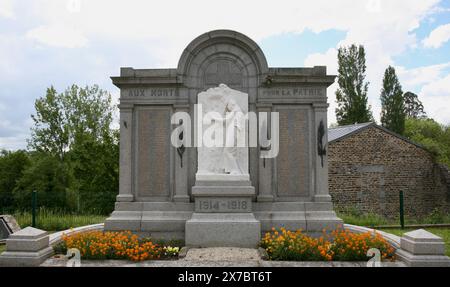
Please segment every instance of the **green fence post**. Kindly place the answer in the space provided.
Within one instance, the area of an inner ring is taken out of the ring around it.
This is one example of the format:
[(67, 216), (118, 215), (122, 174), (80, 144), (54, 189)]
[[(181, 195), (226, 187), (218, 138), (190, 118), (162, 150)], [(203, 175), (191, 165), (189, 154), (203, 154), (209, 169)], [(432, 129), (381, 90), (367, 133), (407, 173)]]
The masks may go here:
[(32, 193), (32, 227), (36, 227), (36, 214), (37, 198), (37, 192), (34, 190)]
[(401, 229), (404, 229), (405, 226), (404, 221), (404, 192), (402, 191), (401, 190), (399, 194), (400, 198), (400, 221)]

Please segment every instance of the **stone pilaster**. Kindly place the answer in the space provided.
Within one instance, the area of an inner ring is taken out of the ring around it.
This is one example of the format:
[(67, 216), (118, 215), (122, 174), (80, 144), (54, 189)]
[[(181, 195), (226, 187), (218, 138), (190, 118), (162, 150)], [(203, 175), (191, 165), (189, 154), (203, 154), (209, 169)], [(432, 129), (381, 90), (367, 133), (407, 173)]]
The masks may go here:
[[(259, 191), (257, 197), (257, 202), (272, 202), (274, 199), (272, 182), (273, 174), (273, 159), (269, 158), (262, 158), (261, 155), (266, 152), (267, 147), (265, 148), (260, 146), (261, 132), (267, 132), (267, 139), (272, 141), (271, 120), (272, 104), (258, 104), (257, 106), (258, 116), (258, 121), (260, 126), (261, 120), (259, 113), (267, 113), (266, 127), (267, 131), (263, 131), (258, 127), (259, 131), (258, 134), (259, 160), (258, 158), (259, 166)], [(267, 148), (270, 149), (270, 147)]]
[(117, 197), (117, 202), (130, 202), (134, 200), (132, 180), (132, 152), (133, 130), (133, 105), (129, 105), (119, 104), (120, 114), (120, 152), (119, 183), (119, 194)]
[[(177, 148), (173, 147), (175, 150), (174, 155), (175, 153), (175, 186), (173, 200), (176, 202), (189, 202), (190, 198), (188, 194), (188, 168), (189, 164), (188, 149), (186, 146), (187, 143), (184, 143), (184, 152), (180, 155), (178, 152)], [(189, 105), (174, 105), (175, 112), (184, 112), (189, 113)], [(187, 133), (191, 131), (189, 130), (183, 133), (183, 140), (186, 141)]]
[[(314, 201), (319, 202), (331, 202), (331, 197), (329, 193), (328, 182), (328, 136), (327, 138), (328, 130), (327, 114), (328, 104), (326, 103), (322, 103), (320, 104), (313, 104), (314, 114), (314, 130), (312, 134), (314, 135), (312, 140), (314, 148), (314, 166), (315, 170), (314, 187)], [(323, 134), (319, 132), (320, 127), (322, 122)], [(323, 143), (322, 144), (322, 151), (319, 150), (319, 142)]]

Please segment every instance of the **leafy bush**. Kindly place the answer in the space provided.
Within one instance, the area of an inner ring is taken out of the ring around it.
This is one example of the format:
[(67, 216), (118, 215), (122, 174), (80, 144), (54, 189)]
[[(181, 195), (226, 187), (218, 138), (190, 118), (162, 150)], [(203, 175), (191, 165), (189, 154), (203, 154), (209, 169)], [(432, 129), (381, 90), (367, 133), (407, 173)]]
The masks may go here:
[(66, 254), (68, 249), (67, 250), (67, 246), (65, 242), (66, 241), (62, 241), (58, 243), (53, 246), (53, 249), (56, 254)]
[(58, 250), (66, 250), (71, 248), (75, 248), (79, 250), (82, 259), (95, 259), (99, 260), (112, 259), (126, 259), (134, 261), (140, 261), (156, 259), (164, 257), (168, 258), (178, 256), (179, 247), (161, 246), (148, 239), (140, 239), (129, 231), (123, 232), (112, 232), (90, 231), (67, 236), (63, 235), (61, 246), (57, 246)]
[(416, 119), (408, 118), (405, 123), (405, 136), (415, 142), (420, 144), (430, 151), (435, 157), (437, 161), (450, 167), (450, 125), (442, 125), (438, 123), (432, 119), (427, 118), (423, 119)]
[(370, 232), (358, 234), (352, 233), (346, 230), (337, 229), (331, 233), (333, 242), (330, 246), (329, 252), (332, 254), (333, 260), (338, 261), (367, 261), (368, 259), (366, 255), (368, 250), (372, 248), (379, 249), (382, 259), (394, 259), (395, 255), (395, 249), (378, 233), (370, 233)]
[(435, 208), (429, 215), (422, 219), (422, 223), (423, 222), (426, 224), (440, 224), (448, 222), (448, 214), (446, 214), (441, 210), (437, 208)]
[(312, 238), (305, 235), (299, 230), (295, 232), (288, 231), (282, 227), (280, 232), (273, 228), (271, 233), (266, 233), (260, 245), (267, 251), (270, 259), (284, 261), (322, 261), (331, 260), (332, 258), (328, 251), (330, 246), (322, 237), (318, 239)]
[(372, 248), (376, 248), (380, 250), (381, 258), (385, 260), (393, 260), (395, 257), (395, 250), (379, 233), (371, 233), (355, 234), (348, 231), (338, 229), (327, 235), (324, 230), (324, 235), (318, 238), (313, 238), (302, 233), (301, 230), (294, 232), (281, 228), (280, 232), (273, 228), (272, 232), (266, 233), (260, 244), (267, 252), (271, 260), (284, 261), (366, 261), (369, 259), (366, 255), (368, 250)]

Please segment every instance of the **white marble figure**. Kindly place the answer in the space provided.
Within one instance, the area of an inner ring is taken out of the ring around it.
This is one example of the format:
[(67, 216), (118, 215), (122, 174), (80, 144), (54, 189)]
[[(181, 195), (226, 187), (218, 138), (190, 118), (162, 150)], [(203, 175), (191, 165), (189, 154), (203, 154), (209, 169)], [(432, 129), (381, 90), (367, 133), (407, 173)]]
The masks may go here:
[(222, 83), (219, 87), (213, 88), (199, 94), (198, 99), (198, 103), (202, 106), (203, 112), (203, 116), (202, 127), (203, 131), (210, 129), (213, 125), (224, 127), (221, 131), (223, 134), (224, 141), (220, 147), (207, 147), (203, 146), (198, 148), (198, 166), (197, 179), (208, 180), (221, 180), (222, 178), (226, 180), (248, 180), (249, 176), (248, 171), (248, 148), (246, 145), (246, 118), (245, 116), (248, 111), (248, 95), (244, 93), (231, 89)]
[(236, 102), (231, 98), (226, 105), (223, 118), (211, 116), (211, 119), (218, 122), (226, 124), (225, 140), (225, 144), (223, 148), (223, 155), (222, 161), (223, 169), (226, 174), (236, 175), (243, 174), (243, 172), (239, 165), (237, 158), (238, 154), (238, 143), (239, 139), (245, 139), (243, 132), (245, 128), (245, 119), (243, 114), (240, 108)]

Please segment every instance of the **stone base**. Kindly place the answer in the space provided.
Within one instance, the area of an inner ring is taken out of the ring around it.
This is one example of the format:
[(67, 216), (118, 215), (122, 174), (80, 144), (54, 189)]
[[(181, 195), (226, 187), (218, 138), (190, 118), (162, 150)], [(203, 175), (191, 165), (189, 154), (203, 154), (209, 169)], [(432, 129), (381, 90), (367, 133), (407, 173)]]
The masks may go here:
[[(116, 231), (129, 230), (146, 237), (151, 237), (159, 239), (172, 239), (185, 240), (185, 224), (192, 216), (196, 207), (199, 211), (200, 206), (193, 203), (169, 202), (117, 202), (115, 210), (105, 222), (105, 230)], [(332, 209), (332, 204), (327, 202), (257, 202), (251, 201), (251, 209), (242, 209), (233, 211), (237, 213), (253, 212), (255, 220), (260, 222), (262, 234), (270, 231), (272, 227), (278, 228), (283, 227), (290, 230), (296, 230), (300, 229), (313, 236), (321, 234), (324, 228), (330, 231), (342, 226), (343, 222), (336, 215)], [(229, 201), (248, 202), (252, 196), (249, 188), (246, 192), (240, 187), (242, 195), (238, 196), (230, 191), (229, 198), (216, 195), (224, 195), (224, 189), (212, 193), (199, 186), (196, 192), (198, 197), (206, 201), (217, 198), (219, 203), (225, 202), (226, 207)], [(232, 213), (233, 210), (220, 208), (216, 211), (212, 210), (213, 213)]]
[(450, 258), (446, 256), (442, 255), (415, 255), (411, 253), (404, 250), (398, 249), (396, 253), (397, 258), (405, 263), (409, 267), (450, 267)]
[(155, 239), (162, 239), (169, 240), (171, 239), (184, 240), (184, 230), (186, 221), (191, 217), (194, 207), (193, 203), (173, 202), (117, 202), (115, 210), (105, 222), (105, 231), (131, 231), (145, 237), (151, 237)]
[(7, 267), (34, 267), (38, 266), (42, 263), (53, 254), (54, 251), (52, 247), (47, 247), (47, 248), (34, 252), (7, 251), (3, 252), (0, 257), (0, 266)]
[(6, 251), (0, 255), (0, 266), (9, 266), (13, 267), (18, 266), (38, 266), (53, 254), (53, 248), (49, 246), (49, 237), (48, 232), (31, 227), (26, 227), (26, 228), (14, 233), (10, 235), (6, 241)]
[(192, 194), (195, 200), (195, 212), (190, 220), (186, 222), (185, 238), (187, 246), (196, 247), (241, 247), (256, 248), (259, 242), (261, 233), (261, 225), (252, 212), (252, 200), (255, 195), (255, 189), (249, 180), (241, 180), (238, 178), (235, 180), (223, 181), (219, 178), (213, 178), (210, 180), (197, 180), (196, 184), (192, 189)]
[(193, 247), (235, 247), (256, 248), (260, 240), (260, 235), (261, 226), (259, 221), (255, 219), (254, 215), (251, 213), (194, 213), (191, 219), (186, 222), (186, 246)]
[(396, 252), (397, 257), (404, 262), (407, 266), (414, 267), (450, 267), (450, 258), (445, 255), (445, 244), (442, 238), (422, 229), (404, 233), (400, 240), (400, 248)]
[(339, 218), (337, 216), (333, 209), (332, 203), (328, 202), (258, 202), (254, 204), (254, 212), (256, 219), (261, 222), (262, 233), (269, 232), (273, 226), (278, 229), (282, 227), (294, 231), (300, 229), (312, 236), (321, 235), (323, 230), (325, 229), (329, 232), (343, 226), (343, 221)]

